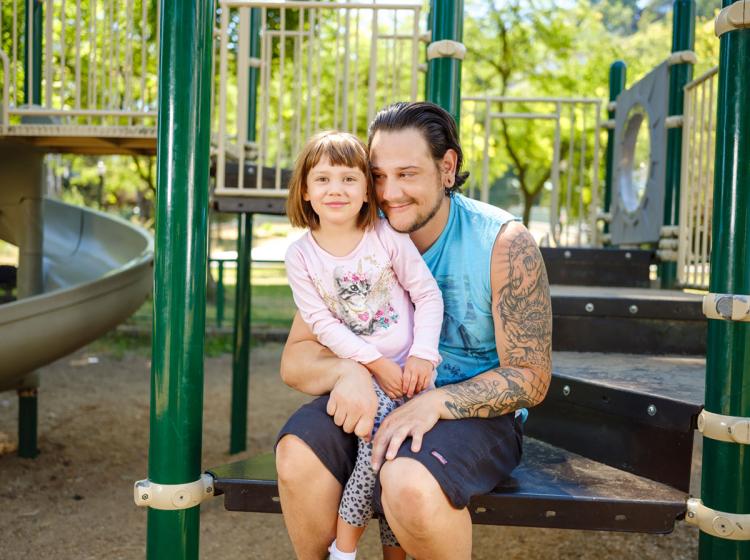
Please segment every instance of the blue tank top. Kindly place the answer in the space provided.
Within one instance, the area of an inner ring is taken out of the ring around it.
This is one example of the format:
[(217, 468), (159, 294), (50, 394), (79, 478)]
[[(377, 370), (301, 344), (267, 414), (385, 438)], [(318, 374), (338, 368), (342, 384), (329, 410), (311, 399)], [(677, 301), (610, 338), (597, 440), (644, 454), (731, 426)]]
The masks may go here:
[(496, 207), (456, 194), (451, 197), (449, 218), (445, 228), (433, 245), (422, 255), (440, 287), (444, 302), (444, 316), (439, 348), (443, 360), (437, 369), (436, 386), (459, 382), (498, 366), (499, 362), (495, 341), (490, 278), (490, 264), (493, 246), (501, 227), (509, 221), (518, 220), (513, 215)]

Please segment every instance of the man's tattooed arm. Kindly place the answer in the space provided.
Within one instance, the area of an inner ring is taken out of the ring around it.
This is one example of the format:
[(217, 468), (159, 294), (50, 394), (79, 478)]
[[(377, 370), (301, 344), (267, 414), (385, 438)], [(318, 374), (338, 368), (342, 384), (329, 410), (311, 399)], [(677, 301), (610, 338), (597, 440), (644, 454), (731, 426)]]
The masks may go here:
[(445, 386), (440, 389), (444, 396), (444, 405), (452, 418), (493, 417), (538, 404), (545, 398), (551, 376), (551, 351), (552, 317), (548, 280), (541, 255), (530, 233), (519, 223), (509, 223), (499, 234), (493, 251), (492, 262), (493, 315), (495, 326), (495, 335), (501, 367), (485, 372), (461, 383)]

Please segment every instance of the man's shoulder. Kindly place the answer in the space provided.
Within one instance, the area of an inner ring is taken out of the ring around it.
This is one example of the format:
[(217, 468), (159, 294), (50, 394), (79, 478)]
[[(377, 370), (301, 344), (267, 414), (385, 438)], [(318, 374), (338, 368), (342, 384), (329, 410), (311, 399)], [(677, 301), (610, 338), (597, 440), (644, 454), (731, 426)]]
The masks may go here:
[(475, 218), (482, 219), (504, 223), (512, 221), (518, 221), (518, 217), (503, 209), (478, 200), (472, 199), (461, 194), (454, 194), (453, 200), (463, 212)]

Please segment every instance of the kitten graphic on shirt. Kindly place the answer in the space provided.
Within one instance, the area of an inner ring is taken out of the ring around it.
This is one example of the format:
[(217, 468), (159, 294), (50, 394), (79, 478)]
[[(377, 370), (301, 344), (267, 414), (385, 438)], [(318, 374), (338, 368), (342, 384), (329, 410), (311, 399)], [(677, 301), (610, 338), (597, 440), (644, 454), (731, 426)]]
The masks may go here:
[(391, 305), (389, 299), (392, 284), (395, 279), (391, 268), (380, 268), (377, 279), (373, 282), (364, 271), (360, 261), (356, 272), (340, 267), (336, 267), (333, 272), (335, 288), (337, 292), (336, 297), (325, 293), (318, 284), (318, 289), (330, 310), (353, 332), (358, 335), (371, 335), (380, 330), (386, 330), (391, 326), (398, 323), (399, 315)]

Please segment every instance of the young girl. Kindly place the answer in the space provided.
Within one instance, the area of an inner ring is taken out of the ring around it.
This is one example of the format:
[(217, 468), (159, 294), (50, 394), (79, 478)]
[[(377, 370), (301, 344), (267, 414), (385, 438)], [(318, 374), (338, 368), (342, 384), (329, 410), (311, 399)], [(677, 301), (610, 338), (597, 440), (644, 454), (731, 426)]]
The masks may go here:
[[(308, 232), (289, 247), (285, 258), (287, 274), (300, 314), (321, 343), (340, 357), (359, 361), (371, 372), (378, 401), (375, 431), (387, 414), (397, 406), (399, 397), (412, 395), (432, 386), (435, 368), (440, 361), (438, 345), (443, 313), (442, 299), (438, 286), (408, 235), (395, 232), (385, 219), (378, 218), (366, 147), (359, 139), (349, 133), (323, 132), (310, 139), (300, 154), (290, 183), (287, 213), (293, 226), (310, 228)], [(336, 538), (329, 549), (332, 559), (355, 559), (357, 543), (373, 513), (372, 500), (375, 478), (371, 465), (371, 443), (360, 439), (354, 471), (344, 489), (340, 506)], [(406, 557), (384, 520), (380, 523), (385, 559), (400, 559)]]

